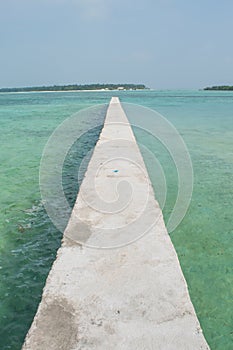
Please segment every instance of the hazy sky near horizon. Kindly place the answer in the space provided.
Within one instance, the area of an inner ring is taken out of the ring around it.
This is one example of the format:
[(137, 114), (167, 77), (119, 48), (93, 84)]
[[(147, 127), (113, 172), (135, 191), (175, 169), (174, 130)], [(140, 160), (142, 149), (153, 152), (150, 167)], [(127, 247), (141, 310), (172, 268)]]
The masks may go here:
[(194, 1), (180, 0), (67, 0), (2, 0), (0, 4), (0, 40), (1, 44), (0, 65), (0, 87), (7, 87), (81, 83), (143, 83), (152, 88), (164, 89), (181, 88), (201, 88), (208, 85), (227, 84), (233, 85), (233, 47), (232, 43), (233, 23), (233, 0), (198, 0)]

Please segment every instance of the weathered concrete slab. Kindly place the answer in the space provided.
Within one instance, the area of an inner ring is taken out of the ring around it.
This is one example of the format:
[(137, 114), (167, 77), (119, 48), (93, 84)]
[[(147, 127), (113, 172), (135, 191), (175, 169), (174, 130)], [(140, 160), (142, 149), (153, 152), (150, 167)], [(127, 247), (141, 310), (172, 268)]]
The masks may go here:
[[(126, 117), (117, 98), (113, 98), (109, 107), (104, 127), (87, 170), (70, 220), (64, 235), (64, 240), (48, 277), (41, 302), (23, 347), (24, 350), (77, 350), (86, 349), (107, 350), (111, 349), (122, 350), (150, 349), (155, 350), (159, 349), (186, 350), (209, 349), (199, 325), (175, 251), (165, 227), (161, 211), (155, 199), (143, 160)], [(116, 249), (94, 249), (93, 247), (110, 248), (120, 246)]]

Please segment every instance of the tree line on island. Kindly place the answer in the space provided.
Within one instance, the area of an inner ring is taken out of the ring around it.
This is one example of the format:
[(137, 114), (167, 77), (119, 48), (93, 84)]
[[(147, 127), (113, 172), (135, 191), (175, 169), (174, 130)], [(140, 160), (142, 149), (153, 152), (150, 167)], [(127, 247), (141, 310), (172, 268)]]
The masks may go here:
[(62, 85), (44, 86), (30, 87), (8, 88), (2, 88), (1, 87), (0, 92), (33, 92), (54, 91), (71, 91), (92, 90), (143, 90), (148, 88), (143, 84), (80, 84), (72, 84), (70, 85)]
[(219, 90), (226, 91), (233, 91), (233, 86), (224, 85), (222, 86), (217, 86), (207, 87), (203, 89), (206, 90), (212, 90), (221, 91)]

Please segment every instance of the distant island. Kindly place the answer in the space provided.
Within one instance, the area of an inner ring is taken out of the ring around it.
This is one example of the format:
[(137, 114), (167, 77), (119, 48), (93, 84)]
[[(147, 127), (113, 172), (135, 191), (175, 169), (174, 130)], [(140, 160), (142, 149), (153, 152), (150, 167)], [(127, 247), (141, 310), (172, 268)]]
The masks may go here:
[(43, 86), (31, 87), (9, 88), (2, 88), (1, 87), (0, 92), (34, 92), (61, 91), (72, 91), (93, 90), (99, 90), (103, 91), (114, 90), (140, 90), (149, 89), (143, 84), (86, 84), (82, 85), (76, 84), (72, 84), (70, 85), (63, 85)]
[(222, 85), (224, 86), (219, 86), (207, 87), (203, 89), (206, 90), (214, 90), (218, 91), (220, 90), (227, 91), (233, 91), (233, 86), (232, 86)]

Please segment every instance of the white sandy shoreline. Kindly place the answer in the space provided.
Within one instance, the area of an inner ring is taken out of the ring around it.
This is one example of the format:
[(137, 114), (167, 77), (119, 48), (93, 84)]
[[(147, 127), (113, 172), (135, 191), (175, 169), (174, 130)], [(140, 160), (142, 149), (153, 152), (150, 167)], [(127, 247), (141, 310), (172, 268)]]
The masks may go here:
[(51, 91), (47, 90), (43, 91), (26, 91), (8, 92), (0, 92), (0, 94), (22, 94), (39, 93), (66, 93), (73, 92), (71, 93), (88, 92), (126, 92), (145, 91), (151, 91), (154, 89), (143, 89), (125, 90), (120, 90), (116, 89), (114, 90), (110, 90), (96, 89), (94, 90), (73, 90), (55, 91), (57, 90)]

